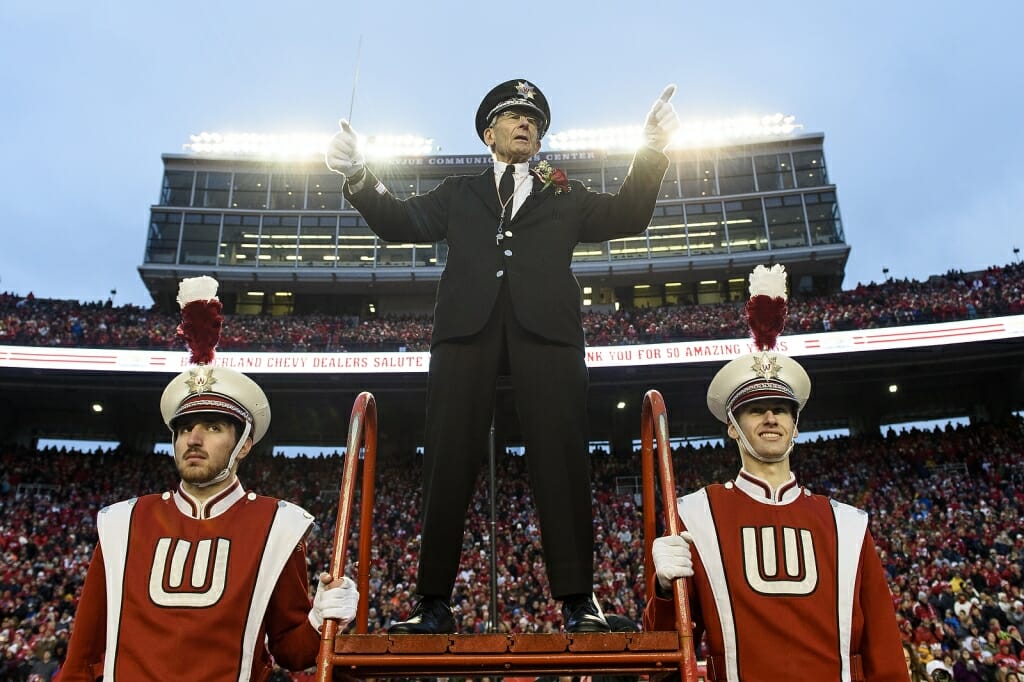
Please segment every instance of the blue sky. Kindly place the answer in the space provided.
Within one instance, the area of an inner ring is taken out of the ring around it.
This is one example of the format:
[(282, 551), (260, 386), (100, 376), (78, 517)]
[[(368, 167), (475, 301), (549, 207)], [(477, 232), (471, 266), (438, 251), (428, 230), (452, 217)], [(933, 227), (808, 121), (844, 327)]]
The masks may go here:
[(0, 291), (91, 301), (117, 289), (116, 303), (151, 303), (136, 270), (142, 260), (149, 206), (159, 197), (162, 153), (179, 152), (190, 134), (206, 131), (287, 132), (331, 131), (350, 108), (359, 39), (362, 43), (352, 123), (361, 134), (407, 132), (432, 137), (445, 154), (483, 151), (471, 124), (479, 100), (492, 85), (512, 77), (527, 77), (541, 86), (553, 106), (552, 129), (639, 124), (666, 83), (679, 84), (673, 103), (683, 120), (781, 112), (795, 115), (807, 132), (824, 132), (830, 177), (837, 185), (847, 239), (853, 248), (843, 288), (881, 278), (883, 266), (894, 276), (920, 279), (953, 268), (971, 270), (1014, 260), (1013, 247), (1024, 248), (1024, 227), (1017, 214), (1024, 204), (1023, 59), (1019, 47), (1024, 5), (1017, 2), (751, 2), (557, 2), (551, 3), (403, 2), (145, 2), (4, 0), (0, 5), (0, 120), (5, 154), (0, 169)]

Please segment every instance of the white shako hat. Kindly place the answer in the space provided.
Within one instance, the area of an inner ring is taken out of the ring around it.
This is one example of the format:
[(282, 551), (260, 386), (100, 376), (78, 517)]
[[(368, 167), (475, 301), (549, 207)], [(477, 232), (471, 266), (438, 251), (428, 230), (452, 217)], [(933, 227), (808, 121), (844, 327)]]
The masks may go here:
[(751, 298), (746, 305), (746, 317), (759, 352), (744, 355), (733, 360), (720, 369), (711, 382), (707, 395), (708, 408), (720, 422), (729, 424), (729, 414), (742, 405), (757, 400), (773, 398), (782, 398), (795, 403), (797, 416), (806, 403), (810, 393), (810, 379), (801, 365), (787, 356), (774, 350), (777, 338), (784, 327), (786, 314), (786, 276), (784, 266), (777, 264), (769, 268), (759, 264), (749, 277)]
[(160, 408), (164, 422), (173, 433), (175, 420), (184, 415), (196, 413), (217, 413), (233, 418), (243, 425), (243, 432), (249, 432), (255, 445), (267, 433), (271, 417), (269, 402), (264, 392), (257, 383), (242, 373), (228, 368), (211, 365), (219, 338), (223, 319), (221, 315), (222, 305), (216, 295), (218, 282), (209, 276), (182, 279), (179, 288), (178, 301), (182, 311), (182, 323), (178, 328), (178, 334), (186, 339), (190, 352), (190, 361), (197, 365), (176, 376), (166, 387), (161, 398)]

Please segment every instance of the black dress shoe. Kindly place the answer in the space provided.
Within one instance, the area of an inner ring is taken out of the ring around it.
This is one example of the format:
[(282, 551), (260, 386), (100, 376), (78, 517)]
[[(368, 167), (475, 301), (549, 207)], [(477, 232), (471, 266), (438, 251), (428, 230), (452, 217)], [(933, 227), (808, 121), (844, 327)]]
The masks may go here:
[(566, 598), (563, 603), (563, 616), (566, 633), (574, 633), (610, 632), (610, 628), (596, 599), (596, 595), (582, 595)]
[(437, 597), (422, 597), (415, 607), (407, 620), (392, 624), (388, 630), (389, 634), (447, 634), (455, 632), (456, 624), (447, 600)]

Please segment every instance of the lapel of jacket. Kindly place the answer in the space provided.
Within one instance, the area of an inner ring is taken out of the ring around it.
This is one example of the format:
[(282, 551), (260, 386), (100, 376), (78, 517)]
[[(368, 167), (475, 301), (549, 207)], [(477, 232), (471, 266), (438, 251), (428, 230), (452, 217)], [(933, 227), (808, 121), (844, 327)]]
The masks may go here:
[(478, 196), (485, 207), (493, 214), (496, 221), (500, 219), (501, 215), (500, 205), (498, 199), (493, 165), (481, 173), (470, 181), (469, 186), (474, 193)]
[(517, 222), (530, 211), (549, 199), (554, 194), (554, 190), (551, 186), (546, 190), (542, 190), (543, 185), (543, 181), (538, 178), (531, 168), (530, 172), (533, 185), (531, 192), (513, 219), (513, 223)]

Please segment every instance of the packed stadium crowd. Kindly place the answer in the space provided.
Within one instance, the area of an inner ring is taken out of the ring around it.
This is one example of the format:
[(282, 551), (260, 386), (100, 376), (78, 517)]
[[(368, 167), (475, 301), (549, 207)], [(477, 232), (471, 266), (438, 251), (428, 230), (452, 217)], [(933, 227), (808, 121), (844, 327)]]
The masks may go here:
[[(1015, 417), (1010, 422), (894, 432), (883, 435), (833, 438), (798, 445), (793, 458), (798, 480), (813, 491), (865, 508), (889, 581), (902, 634), (924, 661), (944, 658), (959, 680), (1004, 680), (1009, 671), (1024, 666), (1024, 575), (1024, 422)], [(102, 506), (143, 493), (163, 490), (175, 485), (175, 469), (166, 455), (115, 450), (88, 453), (30, 449), (0, 445), (0, 680), (48, 679), (64, 656), (79, 592), (96, 541), (95, 516)], [(491, 609), (490, 517), (483, 479), (470, 510), (454, 604), (462, 633), (487, 632), (493, 618), (501, 632), (551, 632), (561, 627), (560, 605), (549, 597), (523, 456), (500, 457), (496, 527), (496, 615)], [(368, 599), (370, 632), (379, 632), (409, 615), (418, 547), (419, 455), (389, 453), (378, 461)], [(644, 602), (642, 515), (638, 493), (639, 458), (594, 454), (596, 593), (606, 610), (639, 622)], [(330, 562), (342, 459), (337, 453), (317, 458), (260, 455), (247, 459), (239, 473), (243, 484), (256, 491), (294, 501), (311, 511), (321, 524), (309, 542), (310, 579)], [(734, 477), (738, 465), (734, 450), (722, 444), (676, 447), (673, 457), (676, 479), (681, 492)], [(357, 538), (350, 539), (348, 573), (353, 574)]]
[[(969, 275), (957, 270), (922, 281), (891, 279), (879, 284), (871, 282), (828, 296), (792, 295), (789, 306), (787, 334), (874, 328), (1019, 314), (1024, 312), (1024, 264), (1014, 263)], [(111, 301), (88, 303), (0, 293), (0, 344), (40, 346), (164, 349), (181, 350), (175, 331), (180, 319), (177, 312), (163, 312), (131, 305), (115, 306)], [(227, 315), (220, 350), (233, 351), (336, 352), (353, 351), (428, 350), (432, 319), (427, 315), (377, 315), (370, 317), (297, 314), (286, 316)], [(600, 346), (746, 337), (747, 331), (741, 302), (699, 305), (675, 305), (604, 312), (585, 311), (583, 317), (587, 346)]]

